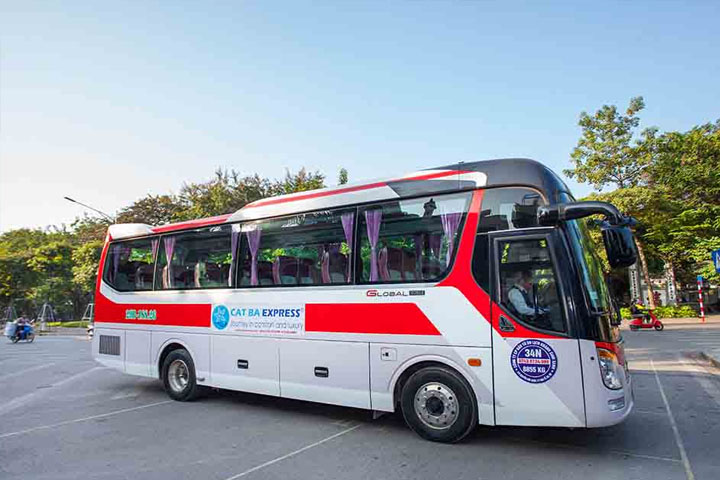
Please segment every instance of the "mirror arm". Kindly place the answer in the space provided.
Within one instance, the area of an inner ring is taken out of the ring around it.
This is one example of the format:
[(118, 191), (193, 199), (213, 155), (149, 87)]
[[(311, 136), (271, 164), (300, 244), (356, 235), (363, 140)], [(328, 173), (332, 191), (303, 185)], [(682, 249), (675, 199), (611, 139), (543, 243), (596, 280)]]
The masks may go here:
[(630, 226), (634, 225), (635, 221), (632, 217), (623, 215), (615, 206), (607, 202), (593, 201), (584, 201), (580, 202), (563, 203), (546, 206), (539, 206), (537, 216), (539, 224), (543, 226), (551, 226), (556, 225), (563, 221), (577, 219), (597, 214), (604, 215), (609, 225), (618, 226), (626, 225)]

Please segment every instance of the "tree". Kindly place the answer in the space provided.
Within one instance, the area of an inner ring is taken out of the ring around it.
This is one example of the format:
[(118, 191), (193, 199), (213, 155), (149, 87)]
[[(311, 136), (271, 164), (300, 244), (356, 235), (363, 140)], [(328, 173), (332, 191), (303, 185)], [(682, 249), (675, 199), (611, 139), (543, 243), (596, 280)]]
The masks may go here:
[(711, 265), (710, 252), (720, 247), (720, 120), (697, 126), (686, 132), (669, 132), (660, 136), (657, 140), (655, 161), (649, 170), (649, 183), (653, 189), (662, 192), (667, 208), (672, 210), (672, 214), (662, 222), (654, 222), (652, 234), (662, 240), (661, 251), (668, 257), (696, 264), (695, 272), (716, 281), (720, 281), (720, 277)]
[(117, 223), (144, 223), (152, 225), (159, 225), (169, 223), (178, 219), (183, 209), (182, 205), (176, 197), (172, 195), (150, 195), (138, 200), (121, 210), (117, 217)]
[(273, 192), (275, 195), (280, 194), (287, 194), (323, 188), (325, 186), (324, 182), (325, 178), (324, 174), (317, 172), (307, 172), (305, 168), (301, 168), (297, 173), (291, 173), (288, 169), (284, 179), (273, 184)]
[(88, 294), (95, 289), (95, 284), (99, 267), (99, 263), (103, 246), (103, 241), (94, 240), (80, 245), (72, 251), (72, 281), (80, 291)]
[[(609, 184), (623, 190), (627, 187), (640, 188), (646, 185), (645, 169), (652, 162), (655, 144), (656, 128), (645, 129), (637, 139), (636, 133), (639, 123), (638, 112), (645, 108), (643, 97), (633, 97), (624, 115), (618, 113), (617, 108), (613, 105), (604, 105), (592, 115), (582, 112), (578, 123), (583, 133), (571, 155), (571, 160), (575, 168), (563, 170), (565, 174), (583, 183), (590, 183), (599, 192)], [(642, 273), (647, 286), (651, 285), (646, 256), (644, 251), (643, 240), (636, 235), (636, 240)], [(653, 295), (649, 295), (649, 307), (655, 308)], [(643, 191), (641, 197), (646, 196), (649, 192)], [(636, 195), (630, 195), (631, 198), (637, 199)]]
[(348, 183), (348, 173), (347, 169), (343, 168), (341, 168), (338, 175), (338, 185), (343, 185)]
[(638, 112), (645, 107), (643, 97), (633, 97), (624, 115), (619, 114), (615, 105), (605, 105), (592, 115), (582, 112), (578, 123), (583, 133), (571, 155), (571, 160), (575, 168), (563, 170), (565, 174), (583, 183), (590, 183), (598, 192), (609, 184), (622, 188), (641, 184), (643, 171), (652, 160), (654, 140), (657, 128), (650, 128), (643, 131), (640, 138), (636, 139), (636, 130), (639, 124)]

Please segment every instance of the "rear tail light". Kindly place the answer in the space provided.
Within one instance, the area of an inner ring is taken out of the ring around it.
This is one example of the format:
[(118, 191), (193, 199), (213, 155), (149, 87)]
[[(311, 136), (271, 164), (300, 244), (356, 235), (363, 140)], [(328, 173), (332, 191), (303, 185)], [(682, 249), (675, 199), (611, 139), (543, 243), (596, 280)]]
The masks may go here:
[(602, 379), (605, 386), (610, 389), (617, 390), (623, 387), (622, 379), (624, 375), (624, 370), (618, 359), (617, 355), (614, 352), (607, 349), (598, 347), (597, 350), (599, 365)]

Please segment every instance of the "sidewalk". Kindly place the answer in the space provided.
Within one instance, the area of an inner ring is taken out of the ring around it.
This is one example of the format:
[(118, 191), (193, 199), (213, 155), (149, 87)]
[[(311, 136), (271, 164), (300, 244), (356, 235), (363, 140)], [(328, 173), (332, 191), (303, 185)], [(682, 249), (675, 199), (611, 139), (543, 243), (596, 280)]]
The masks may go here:
[(39, 336), (53, 336), (57, 335), (66, 336), (87, 336), (87, 328), (78, 328), (56, 327), (52, 327), (52, 330), (43, 331), (39, 332)]

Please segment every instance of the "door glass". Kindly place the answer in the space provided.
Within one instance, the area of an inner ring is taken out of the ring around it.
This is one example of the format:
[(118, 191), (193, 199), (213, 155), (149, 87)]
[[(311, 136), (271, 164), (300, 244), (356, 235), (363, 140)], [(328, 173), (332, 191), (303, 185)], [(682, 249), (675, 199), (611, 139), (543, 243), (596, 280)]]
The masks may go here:
[(566, 327), (561, 308), (557, 283), (557, 278), (545, 239), (526, 239), (522, 240), (503, 240), (498, 242), (500, 302), (503, 307), (517, 319), (532, 327), (559, 332), (566, 332)]

